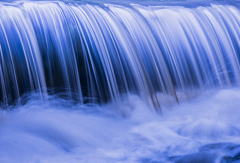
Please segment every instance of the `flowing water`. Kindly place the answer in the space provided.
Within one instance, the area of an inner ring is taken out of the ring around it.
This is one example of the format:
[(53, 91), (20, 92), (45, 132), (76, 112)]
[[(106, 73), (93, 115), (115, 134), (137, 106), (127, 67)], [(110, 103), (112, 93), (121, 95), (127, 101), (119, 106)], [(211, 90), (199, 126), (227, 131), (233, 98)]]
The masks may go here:
[(93, 2), (75, 1), (48, 1), (0, 2), (0, 99), (1, 103), (0, 118), (0, 162), (6, 163), (19, 162), (135, 162), (182, 162), (186, 163), (219, 162), (237, 162), (240, 158), (240, 110), (240, 40), (240, 1), (194, 1), (157, 1), (132, 1), (128, 2), (106, 1)]

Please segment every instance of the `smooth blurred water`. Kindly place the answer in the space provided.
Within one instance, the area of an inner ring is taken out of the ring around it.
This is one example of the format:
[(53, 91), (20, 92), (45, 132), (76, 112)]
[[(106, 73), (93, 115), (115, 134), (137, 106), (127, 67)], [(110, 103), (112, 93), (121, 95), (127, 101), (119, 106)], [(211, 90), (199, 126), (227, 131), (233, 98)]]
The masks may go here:
[(178, 101), (177, 91), (179, 90), (187, 94), (190, 90), (198, 90), (239, 86), (240, 78), (239, 54), (240, 50), (239, 40), (240, 36), (239, 25), (240, 12), (237, 1), (209, 3), (204, 2), (200, 4), (195, 2), (166, 4), (162, 3), (138, 3), (89, 3), (83, 2), (69, 3), (57, 2), (26, 2), (2, 3), (0, 7), (0, 85), (0, 97), (3, 107), (7, 108), (14, 103), (23, 104), (22, 95), (31, 92), (36, 92), (43, 101), (48, 99), (48, 95), (64, 93), (65, 98), (82, 104), (89, 103), (104, 103), (112, 101), (118, 103), (120, 113), (125, 114), (121, 107), (121, 101), (131, 94), (137, 94), (154, 109), (160, 112), (161, 104), (157, 97), (157, 93), (163, 93)]
[(199, 94), (194, 98), (188, 99), (183, 96), (181, 104), (168, 105), (167, 103), (163, 108), (164, 116), (160, 116), (149, 109), (148, 105), (141, 100), (138, 96), (132, 95), (127, 99), (122, 101), (123, 105), (130, 112), (124, 117), (120, 116), (118, 112), (113, 108), (118, 107), (114, 104), (87, 106), (83, 105), (69, 106), (67, 101), (54, 97), (47, 103), (43, 104), (38, 100), (30, 100), (26, 105), (18, 107), (11, 111), (6, 111), (2, 110), (0, 113), (0, 162), (7, 163), (32, 162), (35, 163), (70, 163), (89, 162), (93, 163), (98, 162), (124, 162), (128, 163), (141, 162), (189, 162), (193, 163), (200, 162), (221, 162), (233, 161), (239, 159), (240, 147), (240, 89), (221, 89), (223, 90), (206, 91)]
[(153, 1), (127, 1), (123, 2), (111, 1), (31, 1), (6, 3), (0, 2), (0, 99), (1, 103), (0, 116), (0, 163), (70, 163), (89, 162), (93, 163), (120, 162), (133, 163), (137, 162), (148, 163), (166, 163), (170, 162), (185, 163), (222, 163), (239, 162), (240, 158), (240, 45), (240, 4), (238, 0), (232, 1), (201, 1), (165, 1), (161, 2)]

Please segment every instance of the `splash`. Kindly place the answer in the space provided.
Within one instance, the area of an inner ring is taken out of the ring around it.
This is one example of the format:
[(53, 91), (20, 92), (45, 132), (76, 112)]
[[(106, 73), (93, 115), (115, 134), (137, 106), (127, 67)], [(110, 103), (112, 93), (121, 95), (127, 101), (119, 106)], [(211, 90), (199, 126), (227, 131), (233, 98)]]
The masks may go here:
[(179, 105), (175, 105), (163, 107), (164, 112), (164, 116), (160, 116), (149, 109), (147, 104), (136, 95), (132, 95), (121, 103), (131, 111), (125, 118), (119, 115), (114, 108), (116, 105), (112, 104), (89, 106), (84, 105), (72, 106), (65, 100), (54, 97), (46, 104), (39, 104), (39, 100), (29, 100), (27, 104), (11, 111), (1, 111), (0, 114), (0, 162), (10, 163), (19, 162), (57, 162), (65, 163), (90, 162), (167, 162), (223, 162), (229, 160), (237, 160), (240, 149), (239, 140), (240, 133), (239, 126), (240, 89), (225, 89), (223, 90), (205, 91), (193, 99), (183, 102)]
[(99, 162), (165, 162), (190, 163), (235, 162), (239, 160), (240, 143), (239, 142), (240, 130), (239, 122), (240, 92), (239, 88), (240, 78), (239, 56), (240, 52), (240, 18), (239, 1), (187, 2), (119, 2), (90, 2), (31, 1), (27, 2), (0, 3), (0, 99), (1, 103), (0, 118), (0, 161), (5, 163), (34, 162), (68, 163), (88, 162), (92, 163)]

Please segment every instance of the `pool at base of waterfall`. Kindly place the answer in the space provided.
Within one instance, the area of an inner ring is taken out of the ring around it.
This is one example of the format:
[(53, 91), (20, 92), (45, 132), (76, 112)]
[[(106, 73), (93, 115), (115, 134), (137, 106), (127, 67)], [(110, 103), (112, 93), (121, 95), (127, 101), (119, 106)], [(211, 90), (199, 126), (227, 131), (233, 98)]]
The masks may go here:
[(162, 162), (167, 163), (175, 162), (180, 163), (210, 163), (214, 162), (227, 163), (233, 162), (235, 163), (240, 162), (240, 89), (218, 89), (210, 91), (203, 91), (194, 97), (183, 100), (178, 104), (174, 104), (162, 105), (163, 116), (159, 115), (149, 109), (148, 105), (135, 95), (131, 95), (122, 102), (122, 106), (127, 114), (124, 117), (119, 114), (116, 104), (110, 103), (102, 105), (78, 105), (70, 106), (67, 101), (54, 97), (50, 98), (48, 102), (42, 103), (41, 101), (32, 99), (22, 106), (17, 107), (11, 110), (0, 110), (0, 163), (19, 163), (23, 162), (30, 163), (77, 163), (81, 162), (88, 163), (125, 162), (130, 163), (141, 162), (158, 163)]

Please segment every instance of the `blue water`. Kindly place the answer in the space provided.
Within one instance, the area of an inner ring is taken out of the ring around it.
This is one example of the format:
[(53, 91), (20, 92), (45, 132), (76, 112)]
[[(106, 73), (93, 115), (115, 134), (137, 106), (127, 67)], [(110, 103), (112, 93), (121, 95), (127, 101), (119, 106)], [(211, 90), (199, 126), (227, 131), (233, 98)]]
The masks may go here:
[(89, 3), (81, 2), (75, 3), (53, 2), (17, 2), (15, 3), (2, 3), (0, 10), (1, 15), (0, 30), (1, 42), (0, 53), (1, 57), (0, 64), (1, 87), (0, 96), (3, 107), (7, 107), (14, 102), (25, 104), (21, 99), (22, 94), (33, 92), (39, 93), (39, 97), (44, 100), (49, 95), (63, 93), (66, 98), (83, 104), (88, 103), (105, 103), (111, 101), (118, 103), (132, 93), (139, 95), (144, 100), (159, 111), (161, 107), (156, 94), (160, 92), (174, 97), (178, 101), (176, 90), (187, 92), (192, 89), (202, 89), (238, 86), (240, 81), (239, 53), (240, 49), (239, 40), (239, 14), (238, 3), (226, 2), (216, 3), (206, 3), (200, 4), (191, 2), (184, 4), (176, 2), (172, 5), (153, 3), (152, 5), (128, 3)]
[(117, 106), (110, 103), (105, 105), (85, 106), (80, 105), (72, 106), (68, 106), (68, 102), (54, 97), (47, 103), (43, 104), (37, 100), (30, 100), (26, 105), (18, 107), (11, 111), (0, 111), (0, 162), (9, 163), (29, 162), (44, 163), (68, 163), (91, 162), (89, 163), (122, 162), (130, 163), (147, 162), (189, 162), (193, 163), (200, 162), (219, 162), (239, 159), (240, 145), (240, 109), (240, 89), (224, 89), (220, 90), (205, 91), (198, 95), (194, 94), (189, 95), (188, 97), (181, 95), (181, 104), (168, 105), (170, 103), (165, 103), (163, 108), (164, 116), (160, 116), (149, 109), (148, 105), (141, 100), (138, 96), (132, 95), (127, 99), (122, 101), (124, 108), (130, 112), (124, 117), (120, 116), (118, 112), (114, 111)]
[(240, 87), (240, 4), (238, 0), (232, 1), (186, 1), (69, 1), (22, 1), (12, 2), (8, 1), (0, 2), (0, 163), (77, 163), (81, 162), (102, 163), (110, 162), (143, 163), (166, 163), (170, 162), (185, 163), (221, 163), (240, 162)]

